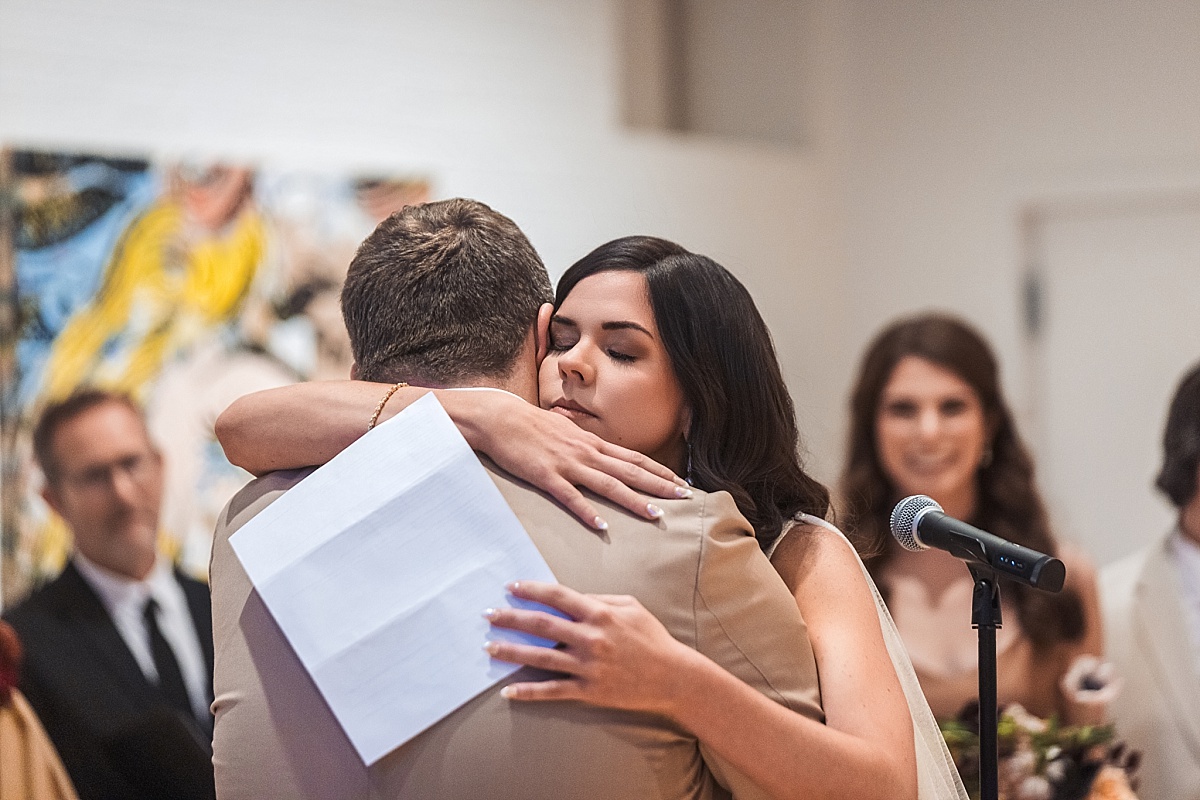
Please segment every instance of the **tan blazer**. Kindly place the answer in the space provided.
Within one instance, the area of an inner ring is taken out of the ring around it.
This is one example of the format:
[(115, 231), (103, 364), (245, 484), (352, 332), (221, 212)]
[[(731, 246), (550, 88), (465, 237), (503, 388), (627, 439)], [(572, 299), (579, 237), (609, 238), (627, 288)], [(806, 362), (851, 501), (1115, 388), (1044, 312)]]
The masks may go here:
[[(215, 643), (214, 760), (219, 798), (482, 798), (524, 800), (571, 798), (706, 798), (727, 796), (713, 776), (740, 798), (760, 797), (762, 792), (699, 745), (694, 738), (658, 716), (593, 708), (575, 703), (514, 704), (490, 689), (368, 769), (364, 767), (266, 610), (228, 544), (230, 534), (308, 474), (303, 471), (271, 474), (248, 485), (231, 502), (218, 522), (211, 565)], [(590, 531), (544, 495), (484, 462), (486, 467), (560, 582), (584, 592), (634, 594), (680, 640), (702, 652), (769, 697), (810, 718), (822, 720), (814, 655), (793, 598), (760, 550), (728, 494), (721, 493), (661, 503), (666, 515), (657, 524), (641, 520), (610, 506), (608, 532)]]
[(1168, 538), (1103, 569), (1100, 582), (1108, 655), (1125, 681), (1121, 692), (1108, 708), (1119, 738), (1143, 753), (1138, 773), (1140, 800), (1200, 800), (1200, 664), (1182, 602), (1179, 571), (1172, 558)]

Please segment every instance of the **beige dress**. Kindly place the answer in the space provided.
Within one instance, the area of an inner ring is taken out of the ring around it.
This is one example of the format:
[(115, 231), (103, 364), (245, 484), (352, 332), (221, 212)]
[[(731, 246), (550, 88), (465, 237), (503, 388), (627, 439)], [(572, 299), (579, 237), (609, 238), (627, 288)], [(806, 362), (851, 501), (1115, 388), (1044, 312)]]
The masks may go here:
[[(922, 689), (935, 716), (940, 719), (953, 718), (978, 697), (978, 636), (970, 623), (973, 582), (964, 567), (962, 579), (956, 579), (932, 597), (922, 581), (897, 571), (886, 574), (888, 605), (903, 640)], [(1037, 717), (1057, 716), (1070, 724), (1098, 723), (1104, 720), (1103, 695), (1065, 691), (1061, 683), (1078, 656), (1101, 653), (1100, 623), (1094, 575), (1088, 562), (1078, 553), (1063, 556), (1068, 562), (1068, 583), (1079, 592), (1084, 606), (1086, 634), (1082, 641), (1062, 643), (1040, 651), (1023, 630), (1015, 608), (1005, 597), (1002, 583), (1002, 626), (996, 633), (998, 706), (1018, 703)]]
[[(935, 604), (916, 581), (895, 580), (889, 587), (889, 605), (905, 643), (923, 691), (935, 716), (941, 719), (956, 717), (966, 704), (978, 698), (977, 633), (969, 626), (973, 584), (969, 578), (948, 587)], [(1059, 703), (1058, 679), (1066, 669), (1061, 652), (1039, 654), (1021, 627), (1015, 608), (1005, 601), (1002, 605), (1003, 626), (996, 633), (997, 665), (997, 695), (1000, 707), (1016, 702), (1043, 719), (1057, 712)]]

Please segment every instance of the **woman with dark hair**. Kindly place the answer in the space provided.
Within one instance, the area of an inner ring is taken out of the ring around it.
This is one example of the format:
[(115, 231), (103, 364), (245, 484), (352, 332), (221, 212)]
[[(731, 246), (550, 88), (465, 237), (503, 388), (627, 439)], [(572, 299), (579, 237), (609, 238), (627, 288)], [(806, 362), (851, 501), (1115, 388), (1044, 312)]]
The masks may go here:
[[(727, 270), (704, 256), (693, 254), (670, 242), (650, 237), (625, 237), (600, 246), (571, 267), (559, 281), (555, 298), (556, 318), (551, 324), (551, 348), (542, 372), (542, 404), (553, 408), (555, 397), (561, 394), (562, 357), (579, 338), (574, 326), (563, 323), (563, 306), (578, 285), (592, 276), (610, 273), (640, 275), (669, 360), (683, 395), (688, 420), (683, 442), (686, 446), (685, 469), (689, 483), (707, 491), (728, 491), (754, 528), (763, 550), (768, 549), (789, 519), (801, 512), (824, 518), (829, 510), (828, 489), (805, 473), (798, 459), (799, 436), (793, 406), (779, 367), (769, 333), (748, 292)], [(579, 424), (606, 439), (621, 443), (615, 432), (601, 430), (585, 417)], [(638, 416), (639, 410), (631, 407), (627, 416)], [(549, 367), (558, 362), (558, 372)]]
[(889, 534), (889, 512), (899, 499), (912, 494), (930, 495), (951, 516), (1038, 551), (1059, 556), (1068, 564), (1066, 588), (1054, 595), (1011, 582), (1002, 584), (1004, 627), (997, 633), (1000, 705), (1017, 702), (1036, 715), (1079, 724), (1103, 720), (1105, 692), (1084, 690), (1101, 653), (1101, 629), (1094, 572), (1080, 554), (1060, 551), (1035, 482), (1033, 462), (1017, 433), (1013, 417), (1002, 395), (997, 364), (989, 346), (977, 332), (956, 318), (935, 313), (902, 319), (882, 331), (867, 349), (852, 396), (849, 447), (842, 484), (846, 526), (889, 606), (935, 715), (954, 718), (977, 694), (976, 635), (968, 624), (973, 581), (960, 560), (938, 549), (915, 553), (902, 549)]
[[(794, 412), (767, 329), (746, 289), (719, 264), (659, 238), (629, 237), (603, 245), (569, 269), (560, 282), (549, 330), (549, 350), (540, 367), (540, 400), (546, 411), (517, 407), (510, 396), (492, 392), (468, 392), (470, 401), (490, 409), (463, 426), (467, 433), (488, 425), (511, 427), (515, 418), (565, 417), (606, 442), (649, 456), (688, 478), (700, 490), (730, 492), (793, 595), (808, 629), (820, 679), (825, 725), (785, 709), (672, 637), (633, 597), (585, 596), (561, 585), (519, 582), (512, 594), (556, 606), (570, 615), (570, 621), (536, 611), (500, 609), (490, 617), (496, 626), (537, 631), (564, 644), (561, 649), (535, 648), (496, 641), (487, 646), (494, 657), (566, 673), (555, 680), (507, 685), (503, 694), (513, 700), (570, 700), (666, 715), (724, 757), (775, 797), (965, 797), (889, 622), (853, 549), (824, 519), (829, 507), (828, 492), (800, 466)], [(347, 428), (338, 435), (357, 436), (371, 405), (361, 389), (342, 384), (277, 390), (240, 400), (222, 425), (222, 443), (232, 436), (270, 446), (284, 438), (277, 420)], [(492, 436), (483, 450), (527, 477), (548, 448), (532, 436)], [(338, 415), (332, 422), (320, 404), (335, 393)], [(425, 390), (403, 389), (402, 401)], [(371, 400), (389, 387), (373, 386)], [(292, 466), (313, 461), (298, 455)]]

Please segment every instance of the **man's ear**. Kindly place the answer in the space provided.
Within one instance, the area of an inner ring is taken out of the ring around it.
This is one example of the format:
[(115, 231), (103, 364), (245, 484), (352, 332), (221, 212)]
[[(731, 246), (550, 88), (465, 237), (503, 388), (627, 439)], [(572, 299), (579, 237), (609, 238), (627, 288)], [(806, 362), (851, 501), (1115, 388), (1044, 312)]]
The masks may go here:
[(60, 507), (60, 500), (58, 495), (53, 486), (48, 483), (41, 489), (41, 496), (48, 506), (57, 514), (61, 516)]
[(553, 314), (553, 304), (545, 303), (539, 307), (535, 328), (536, 362), (539, 367), (548, 353), (550, 342), (549, 330), (551, 318)]
[(359, 367), (357, 362), (353, 362), (350, 368), (350, 380), (359, 380)]

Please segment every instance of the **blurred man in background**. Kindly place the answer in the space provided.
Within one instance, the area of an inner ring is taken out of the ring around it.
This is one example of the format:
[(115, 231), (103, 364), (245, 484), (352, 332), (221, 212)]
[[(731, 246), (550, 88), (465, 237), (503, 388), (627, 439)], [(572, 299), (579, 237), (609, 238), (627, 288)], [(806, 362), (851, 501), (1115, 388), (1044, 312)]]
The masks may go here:
[(1200, 363), (1183, 378), (1172, 401), (1163, 438), (1164, 461), (1156, 483), (1179, 512), (1176, 527), (1149, 547), (1103, 570), (1101, 582), (1106, 634), (1110, 657), (1124, 678), (1124, 689), (1109, 708), (1119, 737), (1144, 755), (1138, 774), (1141, 800), (1200, 800)]
[(45, 409), (34, 431), (34, 454), (45, 475), (44, 497), (72, 531), (74, 553), (61, 575), (5, 614), (25, 645), (25, 661), (20, 686), (46, 727), (81, 798), (213, 797), (211, 758), (212, 617), (207, 587), (178, 573), (156, 550), (163, 481), (163, 460), (148, 435), (141, 409), (125, 396), (89, 389)]

